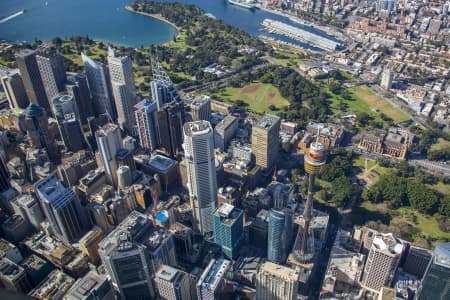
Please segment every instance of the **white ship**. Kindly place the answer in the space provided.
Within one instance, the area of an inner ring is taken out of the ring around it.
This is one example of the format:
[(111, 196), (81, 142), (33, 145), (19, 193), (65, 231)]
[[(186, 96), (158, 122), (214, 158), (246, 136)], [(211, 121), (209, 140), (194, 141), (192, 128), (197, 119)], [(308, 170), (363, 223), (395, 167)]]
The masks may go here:
[(265, 19), (261, 24), (267, 32), (272, 33), (280, 34), (301, 42), (305, 43), (318, 48), (328, 51), (334, 51), (344, 46), (343, 44), (332, 39), (324, 37), (301, 28), (292, 26), (281, 22), (269, 19)]
[(0, 24), (3, 23), (4, 23), (17, 17), (25, 13), (27, 11), (24, 9), (22, 10), (17, 12), (11, 15), (0, 19)]
[(252, 0), (227, 0), (229, 4), (235, 5), (241, 7), (249, 9), (253, 9), (258, 8), (254, 5), (254, 1)]

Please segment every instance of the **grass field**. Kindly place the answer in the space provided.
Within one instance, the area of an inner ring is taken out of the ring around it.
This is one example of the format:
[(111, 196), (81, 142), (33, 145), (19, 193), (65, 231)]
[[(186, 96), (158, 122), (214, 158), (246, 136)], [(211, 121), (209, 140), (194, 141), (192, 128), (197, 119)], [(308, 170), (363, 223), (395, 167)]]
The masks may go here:
[(288, 100), (282, 97), (278, 89), (270, 84), (257, 83), (253, 83), (240, 88), (235, 88), (229, 87), (221, 91), (218, 96), (226, 102), (232, 103), (237, 100), (241, 100), (245, 102), (249, 105), (249, 109), (255, 112), (259, 113), (270, 112), (269, 106), (272, 105), (276, 106), (278, 109), (289, 105)]
[(331, 108), (334, 113), (339, 113), (339, 103), (343, 102), (345, 108), (343, 112), (347, 114), (355, 114), (365, 112), (374, 117), (378, 121), (383, 122), (380, 116), (383, 113), (392, 119), (395, 123), (399, 123), (408, 120), (409, 116), (400, 111), (379, 96), (367, 86), (364, 85), (360, 86), (356, 86), (348, 89), (352, 99), (348, 100), (343, 99), (340, 95), (336, 95), (329, 90), (327, 85), (323, 82), (320, 87), (331, 95), (330, 102), (331, 100)]
[(450, 193), (450, 184), (446, 184), (440, 181), (440, 182), (431, 186), (430, 187), (434, 189), (440, 193), (444, 195), (449, 195)]
[(378, 113), (383, 113), (392, 119), (397, 123), (408, 120), (410, 118), (405, 114), (397, 109), (385, 100), (379, 96), (372, 90), (366, 86), (357, 86), (349, 89), (354, 99), (354, 105), (352, 105), (352, 101), (350, 101), (349, 106), (351, 107), (353, 106), (355, 110), (358, 109), (364, 111), (374, 111)]
[(380, 220), (384, 223), (392, 227), (401, 222), (407, 223), (420, 230), (420, 234), (427, 238), (428, 237), (432, 239), (434, 244), (441, 242), (450, 241), (450, 233), (445, 233), (439, 229), (438, 222), (435, 217), (423, 215), (409, 207), (404, 207), (394, 210), (388, 209), (385, 204), (376, 204), (369, 202), (364, 202), (354, 209), (353, 214), (361, 221), (367, 222), (368, 221), (376, 221)]

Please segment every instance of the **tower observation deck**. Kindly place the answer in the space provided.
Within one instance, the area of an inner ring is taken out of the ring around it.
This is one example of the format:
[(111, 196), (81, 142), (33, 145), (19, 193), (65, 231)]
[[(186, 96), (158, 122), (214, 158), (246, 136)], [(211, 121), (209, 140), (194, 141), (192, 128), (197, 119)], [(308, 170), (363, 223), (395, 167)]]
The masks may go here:
[(320, 142), (316, 142), (312, 143), (309, 150), (305, 153), (304, 160), (304, 166), (305, 172), (309, 174), (307, 198), (303, 215), (304, 221), (304, 227), (299, 229), (294, 245), (293, 252), (295, 260), (302, 264), (307, 264), (313, 261), (315, 254), (314, 236), (310, 229), (310, 225), (312, 217), (313, 198), (314, 192), (314, 186), (316, 175), (321, 173), (326, 162), (326, 158), (324, 146)]

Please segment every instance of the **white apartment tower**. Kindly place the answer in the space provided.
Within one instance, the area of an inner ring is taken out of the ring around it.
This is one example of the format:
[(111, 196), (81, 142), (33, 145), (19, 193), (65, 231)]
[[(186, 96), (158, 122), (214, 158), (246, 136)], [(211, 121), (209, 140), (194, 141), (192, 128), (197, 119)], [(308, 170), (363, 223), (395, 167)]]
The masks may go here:
[(135, 123), (134, 120), (133, 108), (136, 103), (136, 94), (134, 76), (130, 57), (122, 56), (116, 56), (114, 50), (110, 48), (108, 54), (108, 65), (110, 74), (113, 97), (114, 97), (118, 116), (118, 123), (122, 128), (132, 134)]
[(256, 299), (261, 300), (292, 300), (297, 299), (299, 278), (300, 272), (296, 270), (270, 262), (265, 262), (260, 268), (257, 273), (256, 280)]
[(194, 277), (189, 274), (168, 265), (162, 265), (158, 271), (155, 275), (155, 282), (158, 292), (159, 296), (163, 299), (170, 300), (192, 300), (197, 299), (196, 294)]
[(384, 89), (388, 91), (392, 88), (393, 77), (393, 73), (389, 68), (385, 68), (387, 69), (384, 69), (381, 75), (380, 86)]
[(215, 164), (213, 130), (210, 123), (206, 121), (187, 122), (183, 127), (184, 143), (184, 147), (187, 169), (189, 195), (192, 208), (197, 229), (203, 234), (212, 233), (213, 229), (212, 222), (212, 216), (217, 206), (217, 182)]
[(383, 234), (379, 233), (374, 237), (366, 263), (362, 279), (362, 285), (368, 289), (375, 292), (379, 292), (383, 286), (390, 286), (394, 278), (404, 247), (402, 243), (391, 234)]
[(121, 132), (118, 126), (112, 123), (108, 123), (101, 128), (96, 132), (96, 139), (100, 156), (105, 172), (108, 183), (117, 188), (118, 182), (117, 173), (118, 163), (116, 157), (117, 153), (122, 147), (122, 137)]

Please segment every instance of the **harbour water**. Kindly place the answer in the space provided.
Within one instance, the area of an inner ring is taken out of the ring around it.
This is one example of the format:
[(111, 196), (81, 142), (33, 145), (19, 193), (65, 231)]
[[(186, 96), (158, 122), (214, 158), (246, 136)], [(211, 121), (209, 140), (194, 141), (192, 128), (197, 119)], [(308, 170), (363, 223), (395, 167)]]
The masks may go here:
[(0, 16), (5, 17), (25, 8), (25, 13), (0, 25), (0, 39), (5, 39), (9, 41), (23, 41), (32, 42), (36, 39), (43, 40), (49, 40), (57, 36), (64, 37), (89, 35), (89, 37), (119, 45), (137, 47), (153, 44), (160, 44), (173, 39), (177, 32), (176, 29), (162, 21), (129, 12), (124, 7), (133, 0), (0, 0)]
[[(5, 39), (9, 41), (25, 41), (32, 42), (36, 39), (49, 40), (56, 36), (67, 37), (77, 35), (84, 36), (88, 35), (92, 38), (109, 42), (119, 45), (137, 47), (153, 44), (160, 44), (172, 39), (176, 33), (176, 29), (162, 21), (131, 13), (123, 8), (133, 0), (0, 0), (0, 17), (8, 16), (22, 9), (27, 9), (25, 13), (0, 25), (0, 39)], [(168, 2), (179, 2), (199, 5), (207, 13), (211, 14), (220, 19), (253, 35), (257, 36), (261, 34), (261, 23), (264, 19), (269, 18), (299, 27), (326, 37), (326, 34), (314, 28), (295, 23), (288, 18), (257, 9), (251, 10), (230, 4), (225, 0), (164, 0)], [(295, 42), (286, 37), (275, 35), (271, 37), (287, 42)], [(309, 49), (308, 45), (296, 42), (296, 43)]]

